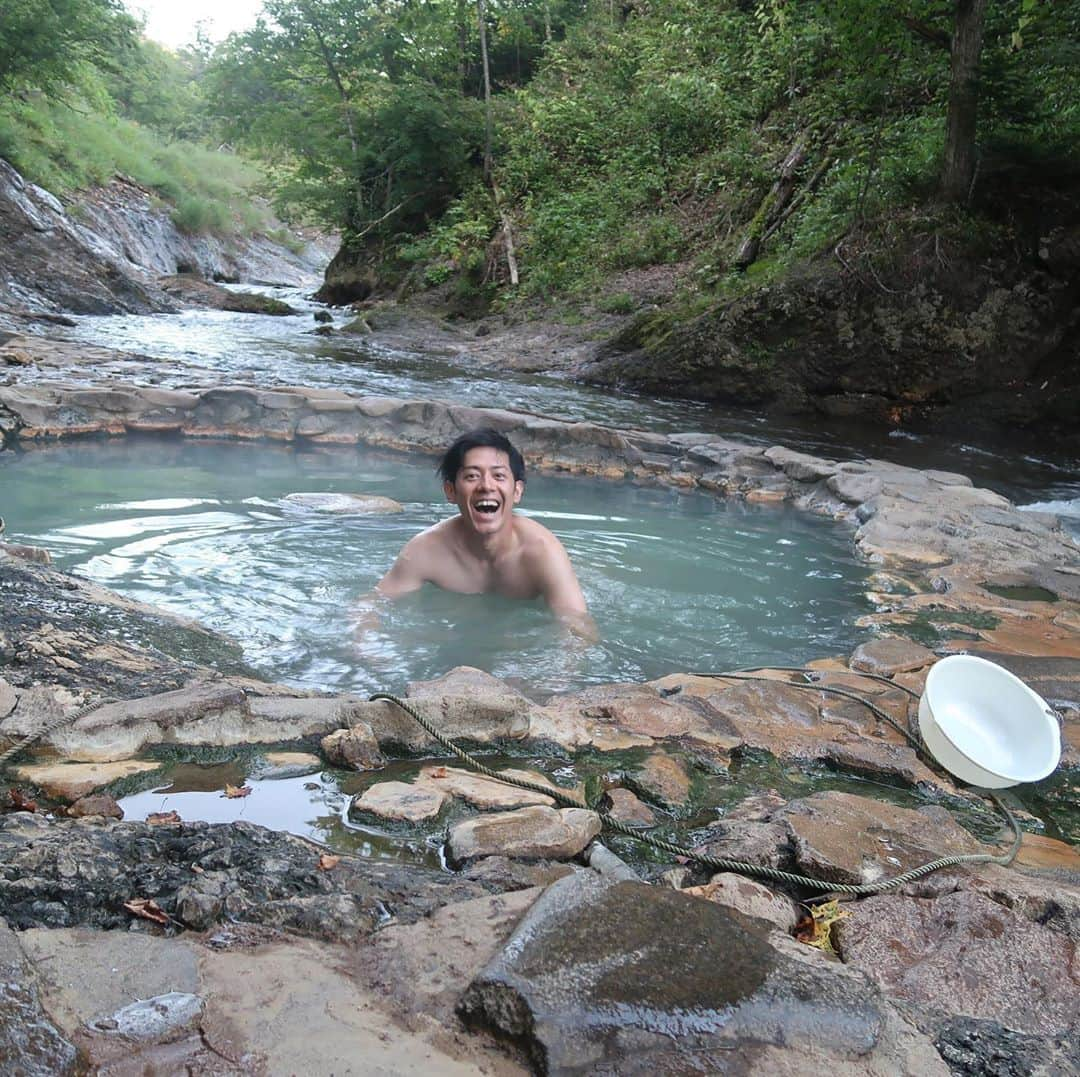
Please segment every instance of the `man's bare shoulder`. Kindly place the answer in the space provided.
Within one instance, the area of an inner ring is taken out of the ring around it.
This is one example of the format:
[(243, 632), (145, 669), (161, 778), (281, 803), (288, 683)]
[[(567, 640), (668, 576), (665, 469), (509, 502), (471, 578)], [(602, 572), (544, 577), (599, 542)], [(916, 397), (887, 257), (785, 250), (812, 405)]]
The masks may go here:
[(566, 550), (560, 540), (547, 528), (533, 519), (521, 516), (515, 516), (515, 532), (521, 544), (522, 555), (527, 563), (538, 564), (549, 561), (553, 558), (560, 559), (567, 558)]
[(515, 513), (513, 518), (516, 533), (520, 541), (531, 544), (550, 546), (554, 544), (561, 547), (559, 540), (549, 529), (532, 518)]
[(440, 521), (420, 532), (407, 541), (402, 548), (402, 553), (408, 552), (413, 555), (435, 552), (441, 552), (454, 547), (459, 543), (458, 533), (460, 529), (457, 518), (451, 518)]

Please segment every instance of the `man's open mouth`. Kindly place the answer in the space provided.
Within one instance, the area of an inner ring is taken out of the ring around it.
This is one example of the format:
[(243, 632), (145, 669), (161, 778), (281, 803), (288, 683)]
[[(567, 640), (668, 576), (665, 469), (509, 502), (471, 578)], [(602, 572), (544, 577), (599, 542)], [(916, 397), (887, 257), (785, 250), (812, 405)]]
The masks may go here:
[(498, 501), (493, 499), (482, 499), (474, 502), (474, 507), (477, 512), (483, 514), (494, 514), (498, 512), (500, 506)]

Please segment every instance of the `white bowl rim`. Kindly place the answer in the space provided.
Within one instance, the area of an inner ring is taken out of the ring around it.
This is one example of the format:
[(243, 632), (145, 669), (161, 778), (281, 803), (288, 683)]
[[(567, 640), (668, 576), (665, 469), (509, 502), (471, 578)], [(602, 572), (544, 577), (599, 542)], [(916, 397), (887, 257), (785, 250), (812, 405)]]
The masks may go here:
[(1049, 765), (1033, 774), (1020, 775), (990, 769), (956, 744), (945, 725), (933, 711), (932, 703), (926, 698), (926, 704), (938, 731), (954, 750), (978, 770), (993, 777), (1020, 783), (1029, 783), (1039, 781), (1050, 775), (1058, 767), (1061, 752), (1060, 729), (1050, 705), (1020, 678), (999, 664), (976, 655), (954, 654), (942, 658), (932, 666), (927, 676), (922, 697), (928, 697), (937, 670), (947, 664), (955, 667), (961, 663), (995, 670), (1020, 687), (1038, 707), (1046, 722), (1047, 728), (1052, 729), (1054, 745), (1049, 753)]

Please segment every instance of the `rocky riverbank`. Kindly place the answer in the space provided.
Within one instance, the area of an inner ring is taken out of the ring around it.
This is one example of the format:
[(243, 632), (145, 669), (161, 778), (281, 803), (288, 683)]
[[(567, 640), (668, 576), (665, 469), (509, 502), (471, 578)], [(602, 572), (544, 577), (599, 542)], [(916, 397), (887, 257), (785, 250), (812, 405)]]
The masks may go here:
[(184, 280), (313, 285), (332, 252), (332, 240), (323, 236), (293, 242), (297, 250), (267, 235), (225, 237), (187, 234), (177, 230), (168, 210), (151, 192), (119, 177), (106, 186), (83, 193), (68, 207), (51, 193), (24, 180), (7, 162), (0, 159), (0, 235), (4, 238), (3, 272), (0, 276), (0, 332), (16, 332), (75, 313), (105, 314), (175, 311), (182, 305), (216, 305), (222, 301), (219, 290), (184, 285)]
[[(50, 726), (34, 753), (16, 760), (10, 814), (0, 817), (0, 908), (12, 931), (1, 936), (0, 1042), (30, 1073), (191, 1068), (195, 1073), (338, 1072), (360, 1056), (389, 1071), (415, 1064), (447, 1072), (620, 1072), (950, 1073), (1066, 1072), (1080, 1065), (1080, 983), (1074, 953), (1080, 934), (1080, 856), (1032, 814), (1016, 865), (958, 865), (890, 892), (805, 918), (807, 890), (644, 860), (647, 887), (597, 843), (598, 816), (434, 762), (405, 771), (393, 760), (438, 753), (430, 737), (392, 703), (307, 693), (256, 679), (228, 640), (50, 569), (24, 550), (0, 550), (0, 731), (11, 743)], [(900, 723), (916, 720), (914, 698), (935, 660), (953, 650), (978, 651), (1015, 670), (1059, 710), (1065, 749), (1063, 769), (1043, 798), (1073, 812), (1080, 755), (1080, 553), (1054, 517), (1025, 512), (954, 473), (915, 470), (877, 461), (845, 463), (693, 433), (666, 436), (445, 404), (292, 388), (219, 387), (180, 392), (120, 382), (90, 385), (68, 350), (12, 339), (0, 349), (16, 380), (0, 389), (0, 430), (9, 448), (61, 437), (161, 434), (437, 450), (461, 430), (483, 423), (505, 430), (534, 466), (794, 506), (849, 521), (856, 550), (877, 568), (865, 642), (851, 655), (821, 655), (814, 680), (775, 670), (752, 682), (674, 672), (655, 683), (606, 686), (536, 701), (477, 669), (410, 686), (408, 701), (452, 737), (518, 757), (518, 775), (529, 757), (608, 758), (605, 805), (622, 818), (678, 831), (701, 851), (846, 883), (878, 880), (940, 855), (1003, 851), (969, 792), (926, 763), (890, 724), (827, 688), (855, 689)], [(244, 824), (212, 825), (170, 817), (116, 821), (115, 801), (84, 799), (160, 773), (166, 757), (232, 747), (304, 750), (311, 765), (371, 776), (349, 811), (385, 827), (420, 827), (456, 866), (452, 873), (389, 865)], [(906, 808), (860, 792), (760, 789), (701, 824), (700, 790), (765, 756), (788, 768), (884, 782), (911, 799)], [(982, 815), (981, 838), (956, 821)], [(893, 687), (860, 677), (867, 672), (892, 677)]]

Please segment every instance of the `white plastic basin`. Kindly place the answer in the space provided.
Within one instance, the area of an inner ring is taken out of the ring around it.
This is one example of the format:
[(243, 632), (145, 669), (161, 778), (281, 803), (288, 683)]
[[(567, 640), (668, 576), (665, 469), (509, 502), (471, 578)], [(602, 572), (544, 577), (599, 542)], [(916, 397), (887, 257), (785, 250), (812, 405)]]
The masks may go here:
[(937, 761), (951, 773), (968, 784), (994, 789), (1044, 779), (1056, 769), (1061, 755), (1060, 728), (1056, 717), (1045, 701), (1016, 676), (994, 663), (974, 656), (958, 655), (943, 658), (930, 670), (919, 706), (919, 725), (923, 742)]

